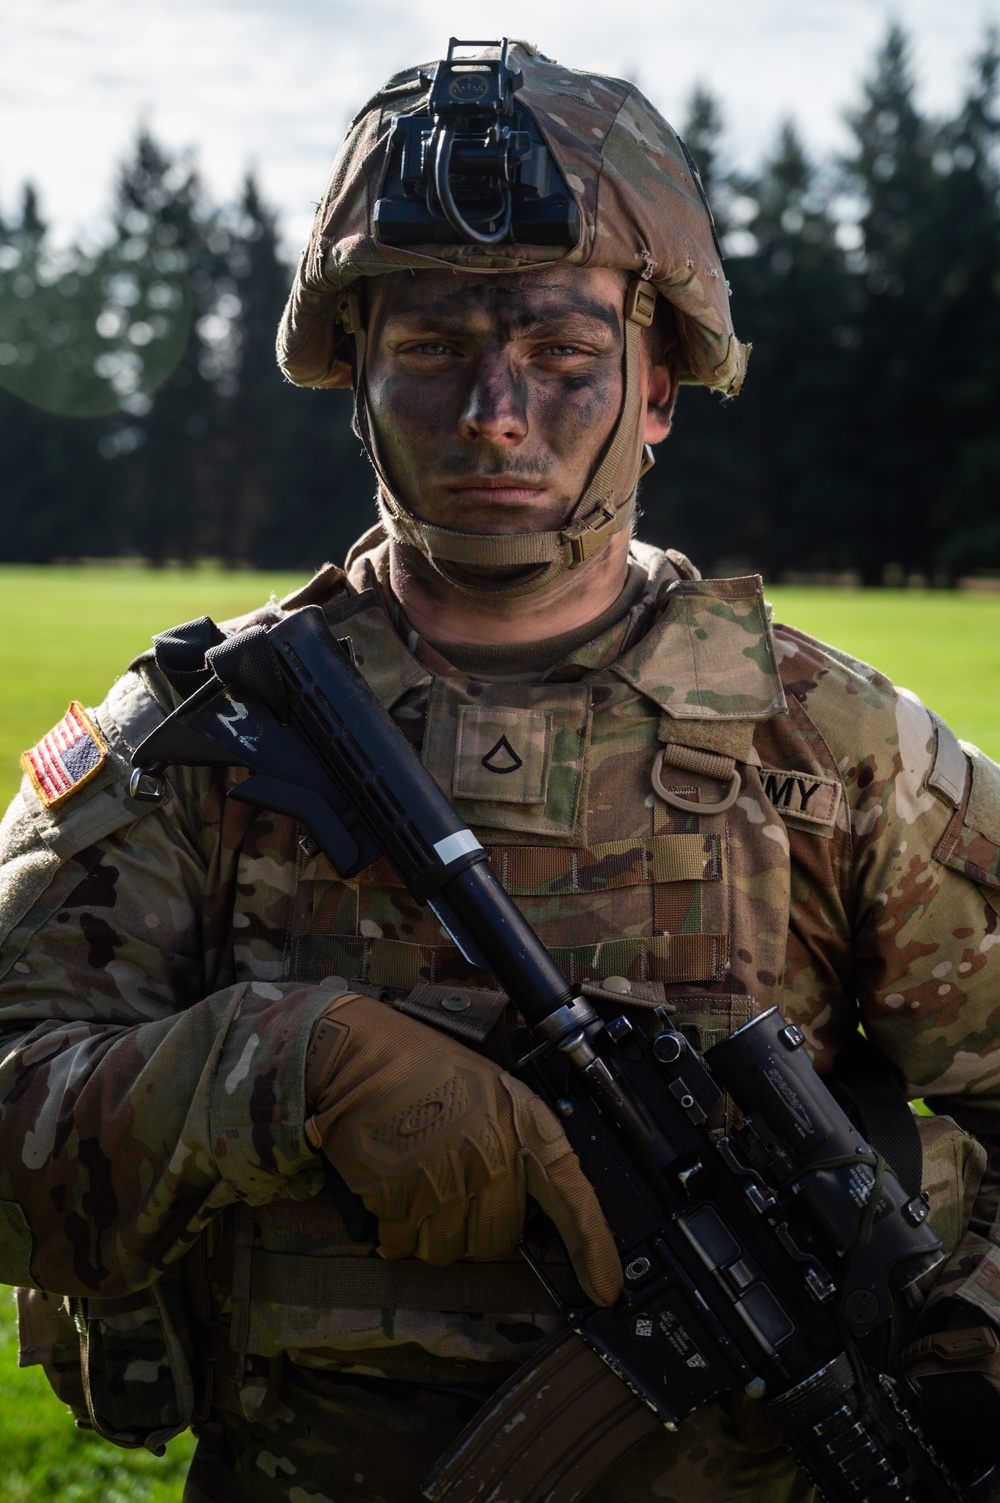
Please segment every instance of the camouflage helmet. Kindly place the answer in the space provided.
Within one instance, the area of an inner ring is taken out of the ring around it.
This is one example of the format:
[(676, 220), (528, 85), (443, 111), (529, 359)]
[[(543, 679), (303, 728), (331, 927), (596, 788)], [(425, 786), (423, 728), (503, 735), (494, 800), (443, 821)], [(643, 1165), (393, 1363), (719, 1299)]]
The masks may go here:
[[(732, 332), (727, 285), (711, 215), (690, 153), (669, 125), (631, 83), (561, 67), (524, 42), (481, 44), (481, 59), (501, 57), (518, 80), (517, 105), (540, 136), (572, 201), (573, 243), (526, 243), (508, 236), (486, 244), (456, 237), (453, 243), (391, 244), (378, 229), (378, 207), (391, 166), (396, 120), (427, 105), (435, 77), (434, 64), (396, 73), (356, 116), (333, 167), (279, 327), (277, 347), (279, 366), (293, 384), (318, 387), (348, 386), (355, 371), (359, 429), (379, 476), (381, 520), (389, 535), (418, 547), (442, 573), (473, 594), (524, 593), (539, 587), (564, 569), (577, 567), (631, 520), (642, 458), (638, 385), (638, 331), (651, 320), (657, 293), (671, 303), (677, 326), (678, 379), (734, 395), (742, 383), (749, 351)], [(392, 494), (369, 422), (364, 379), (365, 331), (356, 293), (358, 280), (401, 270), (448, 269), (482, 275), (527, 272), (557, 265), (616, 269), (632, 276), (626, 309), (625, 391), (619, 421), (595, 473), (562, 532), (489, 538), (431, 526), (416, 518)], [(501, 586), (462, 573), (465, 563), (521, 572)]]

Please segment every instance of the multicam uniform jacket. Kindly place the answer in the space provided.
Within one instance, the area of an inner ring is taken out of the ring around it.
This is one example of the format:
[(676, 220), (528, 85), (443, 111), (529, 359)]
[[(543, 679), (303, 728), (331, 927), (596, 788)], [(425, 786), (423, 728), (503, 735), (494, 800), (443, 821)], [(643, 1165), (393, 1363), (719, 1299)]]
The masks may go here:
[[(303, 1062), (311, 1027), (338, 988), (366, 989), (502, 1058), (512, 1045), (509, 1014), (491, 976), (473, 971), (382, 862), (344, 882), (289, 819), (224, 798), (240, 770), (175, 769), (163, 803), (136, 803), (127, 793), (131, 752), (178, 699), (150, 658), (122, 677), (94, 716), (105, 758), (90, 780), (48, 809), (27, 779), (3, 826), (0, 1103), (0, 1279), (73, 1299), (78, 1329), (89, 1335), (84, 1378), (101, 1429), (125, 1442), (184, 1425), (193, 1407), (188, 1323), (216, 1357), (216, 1401), (261, 1414), (276, 1397), (282, 1352), (298, 1364), (442, 1384), (504, 1377), (557, 1322), (537, 1287), (517, 1277), (384, 1264), (349, 1236), (304, 1127)], [(634, 545), (650, 583), (624, 619), (534, 679), (476, 680), (395, 627), (379, 582), (380, 549), (358, 554), (347, 577), (329, 568), (285, 606), (319, 601), (353, 642), (360, 667), (485, 845), (496, 870), (568, 975), (596, 1000), (640, 1016), (665, 1001), (705, 1047), (774, 1003), (802, 1027), (821, 1071), (862, 1024), (920, 1095), (987, 1140), (1000, 1130), (1000, 769), (877, 672), (785, 626), (770, 626), (758, 579), (701, 581), (683, 560)], [(956, 1128), (934, 1123), (924, 1153), (940, 1229), (955, 1251), (939, 1284), (1000, 1323), (1000, 1246), (993, 1230), (1000, 1175), (983, 1169), (983, 1153)], [(22, 1296), (24, 1361), (44, 1359), (78, 1405), (73, 1328), (59, 1325), (58, 1300)], [(113, 1375), (145, 1359), (156, 1398), (152, 1408)]]

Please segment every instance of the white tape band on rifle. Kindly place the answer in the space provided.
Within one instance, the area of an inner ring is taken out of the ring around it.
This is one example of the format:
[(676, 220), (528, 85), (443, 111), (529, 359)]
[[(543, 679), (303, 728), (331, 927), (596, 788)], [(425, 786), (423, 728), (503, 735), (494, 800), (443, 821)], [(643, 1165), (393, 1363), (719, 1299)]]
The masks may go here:
[(435, 844), (434, 849), (442, 862), (447, 865), (461, 856), (469, 852), (482, 849), (481, 844), (471, 831), (466, 828), (450, 835)]

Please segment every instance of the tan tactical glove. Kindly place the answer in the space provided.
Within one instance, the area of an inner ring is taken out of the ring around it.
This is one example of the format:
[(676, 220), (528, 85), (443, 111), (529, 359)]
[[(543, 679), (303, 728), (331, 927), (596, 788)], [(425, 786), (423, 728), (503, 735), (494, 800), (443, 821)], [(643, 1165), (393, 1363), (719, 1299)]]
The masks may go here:
[(599, 1305), (611, 1304), (623, 1286), (620, 1259), (594, 1192), (554, 1114), (525, 1085), (448, 1036), (366, 997), (349, 995), (335, 1001), (314, 1028), (306, 1061), (307, 1136), (379, 1220), (380, 1253), (387, 1258), (416, 1256), (432, 1264), (511, 1258), (517, 1246), (529, 1193), (557, 1227), (583, 1288)]

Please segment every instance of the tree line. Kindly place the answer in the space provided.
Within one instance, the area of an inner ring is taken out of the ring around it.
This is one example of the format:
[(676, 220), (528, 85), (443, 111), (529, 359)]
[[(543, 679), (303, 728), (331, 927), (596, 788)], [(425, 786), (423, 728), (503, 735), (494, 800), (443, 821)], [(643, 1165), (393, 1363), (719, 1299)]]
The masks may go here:
[[(812, 162), (792, 122), (757, 171), (736, 173), (724, 160), (725, 123), (717, 101), (698, 89), (682, 127), (715, 209), (738, 334), (754, 344), (745, 390), (736, 401), (682, 390), (672, 435), (642, 488), (643, 536), (685, 549), (705, 568), (725, 572), (856, 571), (869, 583), (920, 573), (943, 584), (964, 573), (1000, 569), (1000, 203), (1000, 41), (987, 33), (957, 111), (933, 120), (918, 108), (906, 34), (891, 28), (848, 119), (852, 146), (842, 160)], [(277, 223), (251, 175), (236, 206), (213, 204), (190, 157), (172, 156), (143, 130), (116, 178), (110, 228), (99, 246), (55, 250), (32, 188), (0, 228), (0, 559), (31, 562), (134, 554), (158, 563), (208, 556), (236, 565), (305, 568), (339, 557), (372, 519), (373, 475), (351, 430), (350, 400), (343, 392), (296, 391), (275, 370), (273, 337), (292, 273), (281, 256)]]

